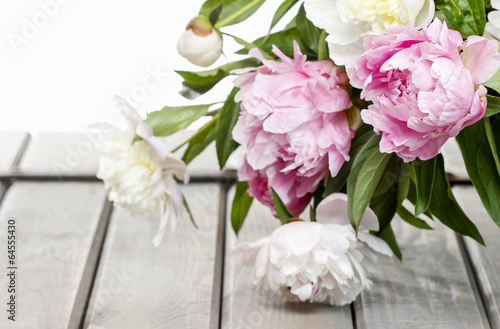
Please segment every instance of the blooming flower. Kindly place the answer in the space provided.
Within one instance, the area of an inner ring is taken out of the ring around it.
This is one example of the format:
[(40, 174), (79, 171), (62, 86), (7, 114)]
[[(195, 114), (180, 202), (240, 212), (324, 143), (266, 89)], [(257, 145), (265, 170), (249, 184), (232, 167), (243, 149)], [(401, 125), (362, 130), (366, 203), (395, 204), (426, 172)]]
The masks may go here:
[(488, 21), (485, 27), (485, 30), (493, 36), (498, 39), (500, 39), (500, 0), (491, 0), (491, 4), (492, 8), (497, 9), (492, 11), (488, 14)]
[(305, 7), (307, 18), (315, 25), (328, 33), (327, 40), (330, 51), (330, 57), (339, 65), (344, 65), (347, 59), (359, 57), (363, 52), (363, 37), (378, 35), (388, 28), (396, 26), (405, 26), (409, 24), (419, 27), (425, 22), (431, 20), (434, 15), (435, 9), (434, 0), (310, 0), (305, 0)]
[(222, 39), (220, 35), (212, 26), (208, 18), (201, 16), (197, 16), (190, 21), (185, 31), (180, 37), (178, 41), (177, 48), (179, 54), (195, 65), (206, 67), (210, 66), (219, 58), (222, 53)]
[(372, 210), (368, 208), (362, 219), (357, 238), (347, 216), (347, 195), (338, 193), (327, 197), (317, 206), (317, 222), (294, 222), (281, 226), (270, 235), (255, 242), (241, 244), (234, 249), (232, 255), (242, 255), (242, 264), (254, 269), (254, 283), (262, 283), (266, 288), (279, 293), (290, 301), (317, 302), (341, 306), (352, 302), (363, 289), (370, 287), (371, 282), (367, 277), (367, 272), (373, 272), (375, 263), (379, 255), (393, 256), (389, 247), (383, 240), (368, 233), (369, 230), (378, 230), (378, 220)]
[(500, 66), (500, 57), (498, 53), (496, 41), (490, 41), (480, 36), (471, 36), (464, 42), (459, 32), (449, 29), (437, 19), (432, 24), (420, 31), (411, 27), (398, 27), (388, 30), (386, 35), (378, 37), (366, 37), (365, 42), (366, 53), (358, 59), (348, 61), (345, 65), (353, 87), (363, 88), (361, 96), (374, 103), (361, 113), (362, 121), (374, 126), (375, 132), (383, 132), (380, 147), (381, 152), (394, 152), (407, 162), (418, 157), (424, 161), (437, 155), (448, 138), (456, 136), (463, 128), (476, 122), (483, 117), (486, 107), (486, 88), (480, 84), (491, 78)]
[(239, 174), (240, 180), (247, 180), (250, 186), (249, 193), (272, 209), (271, 193), (268, 186), (272, 186), (294, 215), (298, 216), (308, 204), (313, 193), (329, 173), (336, 175), (345, 161), (349, 159), (348, 153), (354, 132), (350, 129), (347, 111), (352, 105), (350, 98), (347, 76), (342, 68), (337, 67), (330, 61), (308, 62), (295, 42), (295, 60), (290, 59), (274, 46), (273, 51), (283, 62), (266, 60), (257, 49), (250, 50), (251, 55), (261, 60), (264, 65), (257, 68), (248, 68), (235, 71), (243, 74), (234, 81), (235, 86), (242, 88), (235, 97), (235, 101), (241, 101), (241, 114), (233, 130), (233, 138), (239, 143), (246, 146), (245, 164)]
[[(114, 126), (101, 128), (109, 133), (109, 137), (102, 146), (99, 166), (97, 177), (103, 180), (106, 188), (109, 193), (109, 199), (122, 208), (135, 214), (144, 214), (158, 209), (161, 214), (160, 227), (157, 235), (153, 241), (156, 246), (160, 243), (170, 217), (174, 217), (170, 221), (171, 231), (175, 230), (178, 220), (183, 215), (184, 207), (182, 194), (173, 176), (187, 183), (189, 179), (185, 165), (182, 161), (177, 159), (168, 151), (168, 147), (162, 140), (154, 135), (152, 129), (143, 121), (139, 115), (126, 101), (119, 97), (115, 97), (115, 106), (124, 116), (128, 124), (128, 129), (122, 130)], [(143, 140), (132, 142), (136, 133)]]

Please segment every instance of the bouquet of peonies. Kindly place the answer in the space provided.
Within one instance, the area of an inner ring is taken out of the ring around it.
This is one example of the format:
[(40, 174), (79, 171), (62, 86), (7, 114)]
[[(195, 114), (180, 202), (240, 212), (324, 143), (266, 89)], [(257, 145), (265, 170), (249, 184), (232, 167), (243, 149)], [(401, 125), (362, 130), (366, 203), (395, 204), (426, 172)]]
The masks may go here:
[[(484, 243), (477, 228), (461, 209), (452, 193), (440, 151), (447, 140), (456, 137), (470, 178), (491, 218), (500, 225), (500, 75), (500, 58), (497, 39), (500, 32), (500, 2), (485, 0), (302, 0), (283, 0), (273, 17), (268, 34), (251, 42), (224, 32), (227, 26), (242, 22), (256, 12), (265, 0), (207, 0), (178, 41), (178, 52), (194, 64), (206, 67), (214, 63), (222, 53), (223, 39), (232, 39), (242, 46), (236, 53), (246, 57), (210, 70), (198, 72), (177, 71), (184, 78), (182, 94), (191, 100), (208, 91), (222, 79), (234, 75), (234, 87), (220, 105), (208, 104), (166, 108), (150, 113), (144, 121), (122, 98), (115, 100), (128, 122), (128, 130), (112, 129), (103, 149), (98, 177), (102, 178), (114, 203), (137, 213), (155, 210), (161, 211), (160, 229), (154, 243), (159, 244), (169, 223), (172, 231), (188, 206), (177, 184), (179, 180), (187, 183), (186, 165), (214, 140), (221, 170), (235, 149), (243, 148), (244, 158), (238, 176), (231, 220), (235, 233), (241, 228), (253, 199), (267, 206), (282, 225), (269, 236), (237, 247), (233, 253), (241, 255), (244, 264), (254, 268), (255, 281), (291, 300), (343, 305), (352, 302), (360, 292), (371, 284), (367, 277), (378, 257), (402, 256), (390, 224), (396, 212), (402, 220), (422, 229), (430, 228), (423, 218), (437, 219), (454, 231)], [(162, 138), (183, 129), (202, 117), (210, 117), (209, 121), (184, 143), (189, 146), (179, 160)], [(295, 16), (283, 29), (275, 31), (279, 21), (295, 12)]]

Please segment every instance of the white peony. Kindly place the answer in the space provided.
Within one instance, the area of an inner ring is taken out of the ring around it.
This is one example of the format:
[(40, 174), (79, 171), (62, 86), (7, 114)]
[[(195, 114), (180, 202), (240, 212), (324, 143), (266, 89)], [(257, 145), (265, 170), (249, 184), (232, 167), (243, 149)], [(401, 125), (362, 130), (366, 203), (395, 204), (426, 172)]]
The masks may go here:
[(307, 18), (315, 25), (329, 33), (326, 40), (329, 44), (330, 56), (338, 65), (344, 65), (348, 59), (358, 57), (364, 53), (363, 38), (367, 36), (375, 36), (381, 34), (385, 29), (396, 26), (411, 24), (418, 27), (426, 22), (430, 22), (434, 16), (435, 9), (434, 0), (305, 0), (305, 7)]
[(186, 29), (180, 37), (177, 46), (178, 53), (192, 63), (199, 66), (206, 67), (210, 66), (219, 58), (222, 53), (222, 39), (220, 35), (212, 26), (208, 18), (201, 16), (197, 16), (191, 20)]
[(488, 15), (488, 21), (485, 27), (485, 30), (495, 38), (500, 40), (500, 0), (491, 0), (491, 7), (497, 10), (491, 11)]
[(378, 219), (371, 209), (367, 209), (362, 219), (357, 238), (347, 216), (347, 195), (336, 193), (325, 198), (317, 207), (317, 222), (293, 222), (279, 227), (269, 236), (254, 242), (241, 244), (233, 250), (233, 255), (242, 255), (242, 264), (254, 268), (254, 283), (262, 283), (264, 287), (279, 293), (290, 301), (317, 302), (340, 306), (353, 302), (363, 289), (370, 287), (371, 283), (366, 274), (373, 271), (378, 255), (392, 256), (392, 251), (384, 241), (368, 233), (369, 230), (378, 230)]
[[(103, 180), (111, 201), (116, 205), (134, 214), (145, 214), (152, 211), (160, 211), (161, 216), (158, 234), (153, 241), (155, 245), (159, 244), (164, 234), (169, 220), (171, 229), (175, 231), (178, 220), (182, 217), (184, 209), (183, 197), (174, 176), (187, 183), (189, 179), (184, 162), (174, 157), (169, 151), (169, 146), (160, 138), (154, 136), (152, 128), (147, 125), (135, 110), (124, 99), (115, 96), (115, 106), (124, 116), (128, 124), (128, 129), (122, 130), (116, 127), (100, 125), (99, 127), (110, 134), (101, 147), (101, 155), (97, 177)], [(143, 139), (132, 143), (136, 134)]]

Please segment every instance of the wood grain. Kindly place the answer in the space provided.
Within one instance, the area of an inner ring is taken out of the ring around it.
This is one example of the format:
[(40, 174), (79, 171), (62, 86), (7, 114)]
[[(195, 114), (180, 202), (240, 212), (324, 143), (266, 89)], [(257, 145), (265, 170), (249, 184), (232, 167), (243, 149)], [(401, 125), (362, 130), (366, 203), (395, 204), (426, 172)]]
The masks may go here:
[(488, 328), (488, 324), (483, 322), (481, 311), (472, 288), (454, 232), (436, 223), (436, 229), (432, 231), (419, 230), (407, 224), (396, 217), (393, 221), (393, 228), (399, 244), (403, 253), (403, 262), (387, 260), (380, 260), (377, 264), (377, 271), (372, 277), (373, 285), (371, 289), (363, 292), (355, 305), (357, 328), (362, 329), (386, 329), (413, 328), (417, 329), (446, 328), (452, 329), (465, 328), (475, 329), (482, 328)]
[[(310, 328), (332, 328), (336, 329), (345, 328), (353, 329), (350, 306), (340, 307), (333, 307), (328, 305), (314, 304), (297, 304), (285, 302), (275, 297), (268, 291), (258, 290), (253, 284), (253, 277), (251, 269), (243, 268), (238, 258), (229, 256), (230, 251), (234, 248), (237, 243), (256, 240), (272, 233), (273, 230), (279, 226), (279, 221), (273, 217), (269, 209), (254, 200), (247, 218), (237, 238), (232, 230), (229, 218), (226, 236), (226, 252), (223, 299), (222, 320), (222, 328), (232, 329), (253, 328)], [(234, 193), (234, 189), (229, 199), (228, 210), (229, 215)]]
[[(17, 267), (17, 314), (15, 326), (4, 316), (0, 317), (0, 328), (48, 328), (78, 328), (70, 323), (71, 315), (85, 268), (105, 198), (104, 190), (101, 183), (64, 183), (52, 182), (48, 183), (16, 182), (9, 189), (2, 203), (0, 214), (1, 243), (2, 249), (6, 250), (6, 231), (8, 218), (16, 218)], [(7, 291), (7, 277), (3, 274), (0, 279), (1, 292)], [(0, 264), (7, 264), (6, 253), (2, 252), (0, 256)]]
[(19, 161), (30, 138), (30, 134), (23, 132), (8, 132), (0, 131), (0, 171), (6, 171), (17, 165)]
[(484, 208), (476, 191), (471, 185), (467, 187), (454, 187), (454, 194), (466, 213), (476, 224), (485, 241), (486, 247), (480, 245), (469, 238), (464, 238), (465, 245), (469, 253), (472, 265), (485, 306), (492, 329), (496, 329), (500, 328), (500, 256), (500, 228), (492, 220)]
[(188, 219), (184, 218), (174, 234), (168, 232), (159, 246), (155, 248), (151, 242), (155, 235), (158, 227), (158, 217), (155, 213), (148, 217), (134, 216), (117, 209), (113, 213), (104, 248), (85, 323), (83, 328), (208, 328), (211, 320), (212, 293), (216, 252), (216, 236), (218, 217), (219, 186), (213, 184), (192, 184), (182, 188), (200, 230), (195, 229)]

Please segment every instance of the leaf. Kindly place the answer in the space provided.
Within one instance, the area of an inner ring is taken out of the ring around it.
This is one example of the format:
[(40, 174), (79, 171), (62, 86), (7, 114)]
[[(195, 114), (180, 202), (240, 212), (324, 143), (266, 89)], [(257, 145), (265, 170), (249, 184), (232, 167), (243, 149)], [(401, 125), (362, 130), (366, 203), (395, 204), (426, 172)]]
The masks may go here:
[(461, 150), (465, 165), (469, 176), (475, 188), (478, 193), (483, 204), (492, 219), (500, 226), (500, 177), (488, 139), (485, 125), (483, 120), (476, 123), (463, 129), (456, 138)]
[(397, 209), (397, 213), (401, 218), (402, 219), (409, 224), (421, 229), (432, 230), (434, 229), (428, 225), (425, 221), (415, 216), (403, 206), (399, 206)]
[(500, 176), (500, 162), (498, 150), (496, 145), (495, 138), (492, 128), (490, 119), (488, 118), (484, 118), (483, 121), (489, 146), (490, 146), (491, 151), (497, 170)]
[(392, 155), (385, 153), (380, 153), (379, 146), (380, 136), (374, 136), (362, 149), (360, 155), (354, 161), (352, 169), (347, 182), (348, 206), (348, 214), (353, 228), (357, 231), (362, 217), (381, 179), (385, 169)]
[(409, 193), (411, 181), (411, 172), (413, 169), (412, 165), (410, 163), (406, 163), (402, 162), (400, 165), (400, 169), (398, 175), (398, 205), (401, 205), (405, 199), (406, 199)]
[(208, 110), (214, 104), (206, 104), (204, 105), (196, 105), (173, 107), (163, 107), (160, 111), (156, 111), (149, 113), (145, 121), (150, 126), (151, 126), (156, 136), (168, 136), (178, 131), (187, 127), (192, 123), (204, 116), (208, 114)]
[(214, 69), (200, 72), (180, 71), (174, 71), (177, 73), (184, 79), (183, 84), (184, 88), (180, 92), (181, 95), (188, 99), (194, 99), (210, 90), (219, 82), (226, 77), (229, 76), (231, 71), (236, 69), (256, 66), (260, 65), (260, 61), (253, 58), (246, 59), (226, 64)]
[(221, 11), (215, 26), (218, 29), (222, 27), (236, 24), (243, 21), (255, 13), (260, 6), (266, 1), (264, 0), (236, 0), (230, 1), (224, 0), (224, 4)]
[(306, 14), (304, 7), (304, 4), (302, 4), (297, 15), (297, 28), (301, 39), (308, 49), (312, 51), (317, 57), (318, 51), (318, 46), (321, 33), (321, 30), (315, 26), (307, 19)]
[(487, 99), (487, 108), (484, 117), (490, 117), (496, 114), (500, 113), (500, 97), (490, 96), (492, 95), (486, 95)]
[(277, 10), (274, 15), (270, 26), (269, 31), (273, 30), (272, 29), (288, 11), (299, 1), (297, 0), (285, 0), (280, 6)]
[(392, 229), (390, 225), (389, 224), (385, 230), (378, 235), (378, 236), (386, 242), (399, 260), (402, 261), (402, 254), (400, 249), (397, 243), (396, 238)]
[[(256, 45), (257, 44), (251, 43), (250, 43), (236, 36), (226, 33), (223, 34), (226, 35), (232, 38), (233, 38), (234, 41), (243, 46), (245, 50), (249, 52), (251, 49), (255, 48), (259, 49), (259, 50), (266, 59), (270, 59), (274, 58), (261, 48)], [(260, 61), (253, 59), (254, 60), (258, 63), (254, 66), (260, 65)]]
[(198, 130), (190, 139), (188, 146), (181, 160), (187, 164), (188, 164), (206, 148), (210, 143), (214, 141), (215, 137), (215, 128), (218, 116), (215, 117)]
[(435, 158), (425, 161), (418, 159), (413, 161), (413, 168), (415, 173), (416, 179), (415, 179), (417, 194), (417, 200), (415, 206), (415, 216), (417, 217), (426, 211), (429, 207), (430, 201), (432, 194), (435, 176), (436, 166), (436, 158)]
[[(286, 55), (291, 58), (295, 57), (294, 56), (293, 41), (296, 40), (303, 54), (307, 55), (311, 59), (315, 58), (316, 54), (310, 51), (307, 46), (302, 40), (299, 33), (297, 28), (296, 27), (288, 29), (269, 35), (266, 39), (266, 37), (262, 37), (252, 42), (252, 43), (256, 45), (262, 50), (267, 53), (272, 53), (272, 49), (273, 45), (279, 49)], [(236, 54), (248, 54), (248, 50), (244, 49), (236, 51)]]
[(370, 208), (374, 211), (377, 216), (379, 223), (379, 231), (383, 231), (389, 225), (393, 218), (395, 214), (398, 207), (398, 201), (397, 197), (398, 193), (397, 188), (397, 182), (395, 182), (392, 187), (386, 190), (386, 192), (376, 197), (372, 197), (370, 201)]
[(439, 154), (436, 157), (436, 170), (434, 182), (434, 186), (429, 207), (430, 210), (435, 217), (439, 219), (442, 223), (458, 233), (469, 236), (478, 242), (484, 245), (484, 242), (479, 232), (474, 224), (463, 211), (453, 196), (450, 185), (445, 172), (443, 156)]
[(216, 147), (219, 164), (221, 169), (223, 168), (232, 152), (240, 145), (234, 141), (232, 137), (232, 130), (238, 118), (240, 110), (240, 104), (235, 102), (234, 97), (239, 90), (238, 88), (234, 88), (228, 96), (222, 108), (216, 124)]
[(223, 0), (209, 0), (205, 1), (201, 8), (199, 12), (199, 15), (201, 15), (205, 16), (209, 18), (212, 24), (216, 24), (215, 23), (218, 19), (223, 4)]
[(309, 207), (310, 213), (309, 211), (310, 215), (310, 218), (311, 222), (315, 222), (317, 221), (316, 218), (316, 213), (314, 207), (312, 205)]
[(349, 151), (350, 160), (344, 163), (340, 170), (338, 174), (334, 177), (329, 176), (326, 185), (325, 191), (322, 197), (325, 197), (331, 194), (336, 193), (342, 190), (347, 181), (349, 175), (354, 161), (362, 149), (366, 144), (369, 140), (376, 136), (371, 126), (364, 124), (356, 130), (356, 134), (354, 138), (351, 142), (350, 153)]
[(247, 215), (253, 200), (253, 198), (247, 192), (249, 187), (248, 182), (244, 181), (238, 181), (236, 185), (236, 191), (233, 202), (231, 212), (231, 224), (236, 235), (241, 228)]
[(191, 221), (193, 225), (196, 229), (200, 229), (199, 228), (196, 223), (193, 216), (190, 208), (184, 195), (182, 194), (183, 201), (184, 207), (185, 207), (187, 211)]
[(486, 22), (486, 18), (484, 2), (483, 0), (436, 0), (435, 2), (436, 8), (442, 11), (446, 18), (450, 28), (458, 30), (462, 35), (465, 38), (471, 35), (483, 35), (484, 29)]
[(273, 202), (276, 213), (282, 224), (286, 224), (287, 220), (294, 217), (283, 202), (279, 196), (274, 190), (273, 188), (270, 188), (272, 193)]

